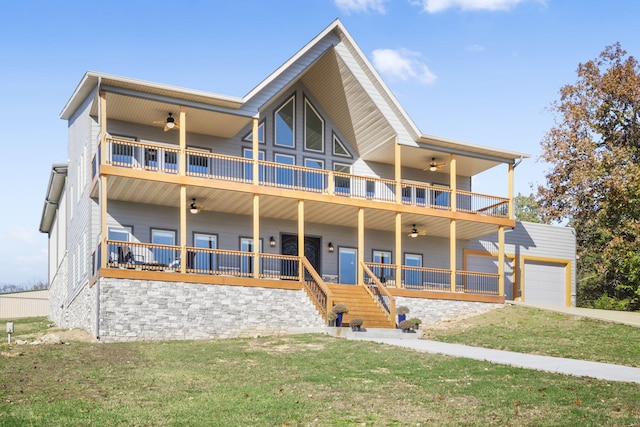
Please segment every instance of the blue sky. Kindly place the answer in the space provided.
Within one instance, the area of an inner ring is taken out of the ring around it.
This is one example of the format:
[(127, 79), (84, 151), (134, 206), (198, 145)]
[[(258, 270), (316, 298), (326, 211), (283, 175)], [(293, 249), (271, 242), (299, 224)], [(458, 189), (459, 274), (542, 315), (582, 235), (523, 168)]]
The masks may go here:
[[(582, 1), (548, 0), (337, 0), (134, 1), (91, 2), (71, 0), (58, 2), (24, 0), (3, 2), (0, 24), (0, 107), (3, 125), (0, 135), (1, 210), (0, 219), (0, 283), (22, 284), (47, 279), (46, 235), (37, 232), (52, 162), (66, 162), (66, 124), (58, 115), (85, 72), (89, 70), (228, 95), (243, 96), (338, 17), (423, 133), (531, 154), (516, 170), (516, 192), (531, 193), (531, 185), (544, 183), (544, 165), (536, 162), (542, 138), (555, 119), (546, 109), (558, 96), (559, 87), (576, 81), (576, 65), (594, 58), (608, 45), (617, 42), (634, 57), (640, 57), (640, 34), (637, 30), (640, 4), (637, 0)], [(474, 191), (502, 194), (506, 172), (502, 169), (474, 181)]]

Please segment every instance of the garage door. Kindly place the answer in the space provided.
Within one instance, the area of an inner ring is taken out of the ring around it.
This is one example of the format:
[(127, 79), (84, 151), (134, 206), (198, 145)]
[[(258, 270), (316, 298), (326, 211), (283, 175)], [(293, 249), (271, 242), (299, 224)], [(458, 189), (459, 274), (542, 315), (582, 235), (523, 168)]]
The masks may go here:
[(567, 264), (561, 263), (525, 260), (524, 265), (524, 298), (525, 302), (535, 304), (543, 304), (561, 306), (566, 306), (566, 293), (567, 289), (566, 274)]
[[(472, 255), (470, 254), (466, 256), (466, 270), (472, 272), (478, 272), (494, 274), (498, 274), (497, 257), (480, 255)], [(506, 300), (513, 300), (513, 271), (511, 259), (505, 258), (504, 271), (505, 275), (504, 288)]]

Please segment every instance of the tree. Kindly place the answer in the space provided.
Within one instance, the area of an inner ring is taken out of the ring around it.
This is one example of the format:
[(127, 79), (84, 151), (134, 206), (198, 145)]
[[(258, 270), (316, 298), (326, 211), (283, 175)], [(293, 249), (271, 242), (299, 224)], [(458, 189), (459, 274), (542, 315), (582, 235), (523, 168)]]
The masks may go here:
[(516, 220), (538, 223), (543, 222), (539, 210), (539, 206), (533, 194), (531, 194), (528, 196), (524, 196), (520, 192), (514, 199), (514, 210)]
[(595, 59), (579, 65), (577, 71), (578, 79), (575, 84), (561, 87), (560, 99), (552, 104), (551, 109), (560, 116), (555, 125), (542, 140), (543, 153), (541, 158), (552, 167), (546, 174), (547, 185), (538, 187), (538, 199), (543, 220), (569, 220), (576, 230), (579, 274), (588, 286), (578, 288), (578, 300), (583, 303), (605, 297), (622, 301), (628, 309), (640, 309), (640, 68), (637, 61), (626, 53), (618, 43), (608, 47)]

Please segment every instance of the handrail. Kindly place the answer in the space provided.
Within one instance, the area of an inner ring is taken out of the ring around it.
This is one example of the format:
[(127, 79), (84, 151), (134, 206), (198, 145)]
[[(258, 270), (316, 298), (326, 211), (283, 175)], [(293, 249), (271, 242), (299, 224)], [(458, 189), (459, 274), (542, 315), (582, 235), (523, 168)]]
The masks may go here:
[(300, 259), (302, 265), (306, 272), (308, 272), (313, 281), (306, 280), (306, 273), (304, 276), (303, 284), (308, 293), (315, 299), (316, 306), (319, 308), (324, 319), (327, 320), (327, 315), (333, 305), (333, 294), (305, 256), (301, 256)]
[[(105, 159), (97, 158), (96, 174), (101, 163), (120, 167), (172, 174), (179, 174), (181, 161), (186, 161), (184, 168), (188, 176), (249, 184), (253, 183), (253, 163), (257, 161), (260, 185), (356, 199), (363, 199), (395, 204), (397, 200), (396, 180), (374, 176), (359, 175), (262, 160), (258, 160), (191, 149), (185, 149), (186, 158), (182, 160), (178, 146), (134, 141), (111, 137), (105, 139), (107, 146), (107, 154)], [(508, 217), (509, 198), (494, 196), (462, 190), (453, 191), (448, 187), (400, 179), (401, 194), (399, 199), (401, 204), (426, 208), (450, 210), (452, 205), (452, 197), (456, 197), (456, 211), (498, 217)]]
[[(386, 287), (382, 285), (378, 279), (363, 261), (362, 266), (365, 273), (372, 281), (368, 284), (363, 284), (363, 285), (373, 300), (387, 312), (391, 320), (395, 323), (396, 321), (396, 316), (395, 299), (386, 288)], [(375, 295), (369, 287), (374, 287), (380, 295)], [(388, 306), (387, 308), (380, 300), (387, 302)]]

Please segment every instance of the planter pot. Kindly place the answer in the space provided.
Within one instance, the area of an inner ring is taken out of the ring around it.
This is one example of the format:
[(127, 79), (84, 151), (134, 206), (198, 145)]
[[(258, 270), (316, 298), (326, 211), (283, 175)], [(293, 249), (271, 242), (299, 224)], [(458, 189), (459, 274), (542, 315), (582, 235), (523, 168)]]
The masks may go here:
[(341, 327), (342, 325), (342, 323), (343, 313), (336, 313), (337, 319), (336, 317), (335, 323), (336, 327)]
[(361, 327), (359, 326), (353, 326), (351, 327), (352, 331), (360, 331), (361, 329)]
[(419, 325), (417, 324), (415, 324), (413, 328), (415, 330), (419, 330)]
[(336, 320), (329, 320), (328, 322), (328, 326), (333, 327), (335, 327)]
[(399, 314), (397, 315), (398, 319), (398, 325), (403, 321), (406, 319), (406, 315), (404, 314)]

